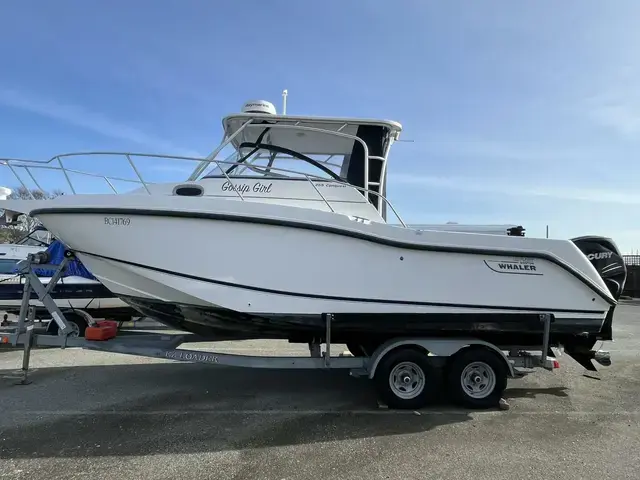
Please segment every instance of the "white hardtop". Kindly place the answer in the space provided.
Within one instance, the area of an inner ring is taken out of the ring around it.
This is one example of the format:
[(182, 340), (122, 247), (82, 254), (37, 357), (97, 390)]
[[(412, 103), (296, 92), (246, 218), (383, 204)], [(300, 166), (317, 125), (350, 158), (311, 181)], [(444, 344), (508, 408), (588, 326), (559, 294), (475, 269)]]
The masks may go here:
[[(337, 132), (351, 136), (356, 136), (360, 126), (381, 127), (390, 142), (397, 140), (402, 130), (401, 124), (395, 121), (370, 119), (329, 117), (279, 115), (255, 113), (239, 113), (226, 116), (222, 121), (224, 132), (226, 137), (232, 136), (242, 128), (242, 132), (231, 140), (230, 144), (238, 150), (243, 143), (255, 143), (265, 129), (269, 127), (268, 137), (262, 139), (262, 143), (285, 146), (289, 149), (302, 153), (311, 154), (344, 154), (352, 151), (354, 143), (353, 137), (333, 135), (329, 132)], [(247, 127), (241, 128), (249, 122)]]
[(225, 132), (229, 132), (229, 128), (236, 123), (238, 127), (243, 123), (250, 119), (257, 121), (263, 120), (264, 121), (277, 123), (288, 122), (303, 124), (317, 124), (319, 128), (326, 128), (328, 124), (336, 124), (339, 126), (344, 124), (381, 126), (387, 128), (392, 132), (399, 134), (402, 130), (402, 125), (397, 121), (382, 119), (374, 119), (351, 117), (334, 117), (312, 116), (284, 115), (278, 115), (259, 113), (234, 113), (224, 117), (222, 122)]

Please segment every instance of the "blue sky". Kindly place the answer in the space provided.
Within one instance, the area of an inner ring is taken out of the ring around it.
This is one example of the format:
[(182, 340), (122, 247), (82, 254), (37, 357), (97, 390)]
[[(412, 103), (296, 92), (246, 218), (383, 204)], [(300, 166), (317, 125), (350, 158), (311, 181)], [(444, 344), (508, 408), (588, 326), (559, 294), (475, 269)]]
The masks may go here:
[[(0, 156), (43, 159), (68, 151), (106, 150), (205, 155), (221, 140), (221, 116), (237, 111), (247, 99), (264, 98), (280, 106), (281, 90), (288, 88), (288, 114), (389, 118), (404, 124), (403, 141), (395, 145), (390, 155), (388, 196), (406, 220), (416, 223), (492, 223), (513, 222), (523, 224), (531, 236), (544, 234), (547, 223), (554, 238), (600, 233), (613, 237), (626, 252), (640, 248), (640, 170), (637, 157), (640, 144), (639, 31), (636, 24), (640, 9), (638, 0), (600, 1), (398, 1), (346, 1), (342, 0), (304, 1), (111, 0), (104, 2), (34, 0), (30, 2), (5, 2), (2, 7), (3, 28), (0, 32)], [(160, 164), (155, 174), (171, 179), (185, 175)], [(0, 171), (0, 185), (16, 186), (6, 171)]]

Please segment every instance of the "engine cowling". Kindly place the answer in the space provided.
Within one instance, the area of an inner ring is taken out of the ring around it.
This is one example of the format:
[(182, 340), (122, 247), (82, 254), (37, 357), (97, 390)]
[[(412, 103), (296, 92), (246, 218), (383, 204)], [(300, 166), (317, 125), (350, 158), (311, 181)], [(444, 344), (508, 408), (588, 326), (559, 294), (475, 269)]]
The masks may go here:
[(598, 272), (614, 298), (618, 300), (623, 292), (627, 276), (627, 268), (620, 252), (614, 242), (609, 238), (597, 236), (586, 236), (575, 238), (571, 240), (587, 257)]

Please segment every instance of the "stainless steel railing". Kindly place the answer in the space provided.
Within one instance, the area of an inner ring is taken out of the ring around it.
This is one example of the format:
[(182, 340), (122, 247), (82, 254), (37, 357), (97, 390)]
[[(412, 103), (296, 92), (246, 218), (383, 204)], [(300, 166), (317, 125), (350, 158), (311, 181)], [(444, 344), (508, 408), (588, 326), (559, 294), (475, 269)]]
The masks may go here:
[[(113, 181), (131, 183), (141, 185), (148, 195), (153, 193), (149, 187), (158, 182), (150, 182), (145, 180), (140, 170), (134, 161), (134, 157), (195, 162), (199, 162), (206, 167), (201, 169), (201, 173), (207, 169), (206, 165), (215, 165), (220, 172), (221, 176), (227, 180), (240, 200), (246, 200), (239, 188), (235, 188), (235, 181), (242, 180), (243, 176), (231, 175), (226, 174), (227, 168), (234, 165), (242, 167), (249, 165), (243, 163), (205, 158), (171, 155), (125, 152), (103, 151), (83, 152), (69, 153), (57, 155), (46, 161), (41, 161), (11, 158), (0, 158), (0, 166), (6, 166), (24, 189), (33, 197), (31, 190), (18, 173), (18, 169), (23, 169), (37, 188), (41, 191), (45, 191), (34, 175), (35, 170), (61, 171), (72, 194), (77, 194), (77, 190), (71, 178), (70, 174), (82, 175), (94, 178), (101, 178), (115, 194), (120, 194), (114, 185)], [(76, 169), (68, 168), (64, 165), (63, 160), (75, 157), (95, 157), (97, 156), (119, 156), (126, 160), (135, 175), (135, 179), (125, 178), (118, 176), (99, 174)], [(331, 212), (335, 212), (330, 200), (323, 195), (314, 182), (344, 184), (360, 191), (368, 201), (370, 193), (379, 199), (379, 207), (383, 201), (390, 209), (404, 228), (406, 225), (389, 200), (380, 193), (371, 189), (357, 186), (331, 178), (326, 178), (300, 171), (269, 166), (268, 171), (284, 175), (270, 177), (267, 173), (264, 178), (281, 179), (291, 174), (303, 177), (312, 187), (322, 202), (328, 207)], [(250, 164), (250, 169), (265, 170), (263, 166)], [(296, 160), (302, 162), (302, 160), (287, 156), (287, 160)]]

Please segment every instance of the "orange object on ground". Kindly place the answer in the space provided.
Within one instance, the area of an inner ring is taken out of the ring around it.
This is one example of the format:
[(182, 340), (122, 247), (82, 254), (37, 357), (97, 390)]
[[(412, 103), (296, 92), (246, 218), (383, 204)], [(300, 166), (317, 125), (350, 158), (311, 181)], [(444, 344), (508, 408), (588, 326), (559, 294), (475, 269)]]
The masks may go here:
[(100, 341), (108, 340), (116, 337), (117, 333), (118, 326), (118, 322), (109, 320), (101, 320), (96, 322), (97, 325), (93, 327), (87, 327), (85, 331), (85, 337), (87, 340)]

